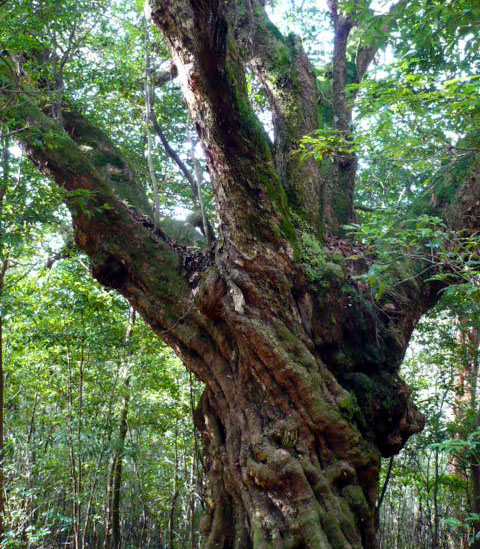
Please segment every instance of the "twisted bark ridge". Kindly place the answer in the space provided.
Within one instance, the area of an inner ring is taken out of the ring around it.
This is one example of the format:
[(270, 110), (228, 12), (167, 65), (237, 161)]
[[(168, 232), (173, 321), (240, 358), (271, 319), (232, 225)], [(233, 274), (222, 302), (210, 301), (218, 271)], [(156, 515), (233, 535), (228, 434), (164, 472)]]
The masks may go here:
[[(152, 0), (151, 16), (167, 40), (188, 107), (204, 147), (212, 177), (221, 232), (215, 249), (196, 252), (173, 241), (164, 230), (154, 228), (148, 203), (135, 175), (111, 140), (70, 105), (65, 107), (62, 127), (48, 116), (16, 79), (7, 58), (0, 65), (1, 120), (15, 132), (32, 161), (65, 190), (65, 199), (72, 212), (77, 245), (90, 256), (92, 273), (103, 284), (122, 293), (162, 339), (168, 343), (207, 387), (194, 419), (203, 436), (209, 484), (208, 510), (201, 524), (206, 548), (371, 548), (375, 546), (375, 506), (380, 455), (389, 456), (399, 451), (409, 436), (423, 428), (423, 419), (409, 399), (409, 389), (397, 375), (415, 323), (438, 299), (439, 284), (429, 284), (423, 265), (408, 262), (391, 275), (396, 291), (377, 303), (355, 276), (368, 270), (368, 264), (349, 259), (357, 245), (333, 234), (339, 223), (351, 220), (355, 159), (341, 159), (335, 170), (325, 171), (312, 163), (302, 164), (291, 154), (301, 137), (325, 121), (313, 71), (297, 37), (284, 38), (268, 20), (260, 1)], [(462, 179), (451, 183), (450, 201), (442, 204), (450, 221), (463, 229), (478, 230), (479, 172), (471, 169)], [(348, 133), (351, 114), (345, 105), (345, 55), (349, 29), (356, 22), (344, 16), (332, 2), (332, 12), (337, 30), (333, 90), (336, 95), (331, 120)], [(272, 146), (248, 101), (245, 79), (247, 63), (263, 84), (274, 116), (275, 142)], [(362, 77), (377, 45), (366, 43), (358, 66)]]

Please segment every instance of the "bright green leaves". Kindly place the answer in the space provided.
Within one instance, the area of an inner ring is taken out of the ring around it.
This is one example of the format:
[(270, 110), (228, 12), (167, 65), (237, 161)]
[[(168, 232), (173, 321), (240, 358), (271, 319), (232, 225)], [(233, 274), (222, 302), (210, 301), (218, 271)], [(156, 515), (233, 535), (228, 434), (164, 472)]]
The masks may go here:
[(403, 57), (416, 57), (418, 65), (422, 70), (433, 70), (442, 65), (450, 70), (466, 70), (478, 68), (478, 58), (477, 53), (480, 46), (477, 29), (480, 18), (480, 8), (476, 0), (413, 0), (404, 7), (398, 26), (402, 33), (397, 40), (396, 46)]
[(389, 41), (391, 45), (376, 68), (370, 71), (369, 78), (360, 85), (351, 88), (358, 91), (354, 114), (356, 119), (355, 139), (361, 143), (357, 199), (363, 206), (403, 209), (442, 173), (454, 169), (456, 163), (477, 150), (480, 119), (479, 101), (480, 93), (479, 71), (480, 45), (478, 38), (478, 2), (467, 0), (456, 2), (414, 0), (399, 7), (390, 22)]
[[(72, 258), (56, 261), (52, 268), (24, 274), (11, 293), (11, 314), (5, 319), (6, 425), (8, 448), (6, 463), (8, 502), (6, 547), (19, 547), (26, 536), (33, 544), (51, 546), (58, 537), (71, 541), (73, 523), (90, 519), (85, 538), (104, 535), (106, 493), (112, 457), (119, 447), (118, 428), (125, 396), (129, 398), (128, 429), (123, 455), (123, 505), (121, 510), (126, 542), (135, 547), (148, 547), (147, 537), (157, 539), (169, 530), (168, 520), (173, 493), (178, 490), (178, 511), (174, 514), (172, 525), (177, 536), (187, 540), (188, 534), (181, 520), (181, 509), (188, 507), (190, 494), (195, 490), (196, 461), (191, 411), (198, 399), (199, 386), (191, 382), (184, 367), (138, 318), (130, 338), (125, 339), (128, 317), (128, 305), (117, 294), (105, 290), (93, 281), (86, 271), (83, 257), (73, 254)], [(75, 503), (80, 505), (80, 519), (72, 514)], [(82, 483), (74, 485), (80, 472)], [(146, 507), (150, 510), (148, 516), (142, 515)], [(142, 520), (142, 529), (134, 528)]]
[(333, 159), (339, 155), (349, 155), (354, 154), (360, 149), (360, 143), (345, 136), (340, 131), (332, 129), (324, 128), (306, 136), (301, 139), (299, 149), (297, 152), (300, 156), (300, 160), (304, 161), (312, 157), (319, 162), (322, 162), (324, 158), (328, 158)]
[[(378, 121), (375, 130), (384, 147), (384, 155), (399, 163), (410, 163), (419, 170), (434, 169), (445, 159), (458, 152), (456, 148), (458, 139), (478, 130), (480, 123), (480, 81), (478, 76), (468, 75), (451, 78), (446, 74), (442, 77), (408, 71), (410, 65), (407, 60), (400, 64), (401, 71), (379, 81), (368, 81), (362, 86), (358, 108), (361, 116), (374, 116)], [(363, 133), (368, 137), (367, 129)], [(406, 64), (406, 71), (401, 67)]]
[[(471, 298), (480, 298), (479, 286), (480, 276), (480, 240), (477, 235), (468, 236), (462, 231), (451, 231), (442, 219), (434, 216), (423, 215), (416, 218), (407, 220), (400, 224), (395, 218), (387, 224), (380, 225), (375, 221), (358, 225), (351, 225), (344, 227), (366, 246), (362, 253), (365, 258), (371, 257), (375, 259), (366, 274), (359, 276), (369, 283), (377, 299), (381, 299), (385, 293), (395, 295), (395, 289), (391, 285), (391, 277), (398, 278), (398, 268), (405, 269), (404, 282), (424, 279), (431, 283), (439, 282), (448, 287), (443, 291), (449, 295), (458, 295), (463, 293)], [(416, 263), (422, 267), (410, 272), (407, 267)]]

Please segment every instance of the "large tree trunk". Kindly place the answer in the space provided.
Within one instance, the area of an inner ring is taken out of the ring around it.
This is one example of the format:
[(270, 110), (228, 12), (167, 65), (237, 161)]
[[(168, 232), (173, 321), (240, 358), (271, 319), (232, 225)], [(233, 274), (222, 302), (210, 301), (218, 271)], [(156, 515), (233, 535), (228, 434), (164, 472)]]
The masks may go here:
[(205, 324), (214, 342), (210, 347), (209, 369), (214, 375), (206, 381), (208, 386), (196, 415), (196, 422), (202, 433), (206, 451), (209, 492), (209, 514), (201, 526), (208, 538), (207, 547), (314, 547), (375, 547), (375, 504), (380, 451), (385, 455), (398, 451), (408, 436), (422, 427), (422, 420), (408, 405), (408, 389), (395, 377), (399, 356), (394, 341), (378, 345), (382, 338), (375, 331), (375, 317), (359, 309), (349, 294), (341, 298), (341, 283), (331, 279), (328, 294), (313, 287), (292, 264), (282, 273), (282, 258), (273, 258), (271, 266), (260, 255), (241, 268), (228, 269), (236, 274), (225, 281), (220, 275), (210, 282), (211, 291), (198, 294), (197, 303), (208, 319)]
[[(337, 96), (332, 109), (318, 102), (314, 73), (298, 40), (284, 37), (269, 23), (260, 1), (221, 2), (217, 0), (153, 0), (152, 17), (166, 37), (188, 107), (206, 154), (220, 222), (218, 243), (205, 251), (182, 247), (152, 222), (152, 213), (138, 179), (111, 140), (68, 104), (62, 113), (63, 127), (47, 116), (17, 82), (11, 62), (0, 65), (1, 117), (17, 135), (32, 161), (66, 191), (66, 201), (72, 213), (77, 245), (90, 256), (92, 273), (101, 283), (122, 293), (162, 339), (167, 342), (207, 387), (195, 418), (204, 440), (208, 486), (208, 512), (202, 523), (206, 548), (337, 548), (371, 548), (375, 546), (375, 504), (380, 456), (396, 454), (411, 434), (421, 429), (424, 420), (409, 400), (409, 390), (397, 375), (413, 329), (421, 315), (435, 303), (443, 283), (427, 281), (435, 273), (420, 262), (407, 261), (393, 265), (388, 277), (393, 290), (375, 301), (368, 286), (355, 276), (368, 272), (369, 260), (357, 261), (359, 245), (333, 235), (340, 225), (353, 218), (353, 186), (356, 162), (353, 155), (319, 167), (311, 160), (304, 164), (293, 154), (301, 137), (329, 119), (338, 121), (336, 129), (349, 137), (351, 115), (345, 102), (347, 40), (353, 22), (331, 1), (337, 35), (333, 89)], [(478, 231), (480, 215), (479, 169), (456, 181), (448, 180), (454, 205), (444, 209), (452, 226)], [(272, 145), (249, 105), (245, 76), (247, 62), (263, 84), (271, 105), (276, 133)], [(358, 50), (358, 80), (363, 75), (376, 48), (368, 44)], [(414, 207), (433, 206), (435, 189)], [(84, 198), (80, 208), (73, 193), (80, 191)]]

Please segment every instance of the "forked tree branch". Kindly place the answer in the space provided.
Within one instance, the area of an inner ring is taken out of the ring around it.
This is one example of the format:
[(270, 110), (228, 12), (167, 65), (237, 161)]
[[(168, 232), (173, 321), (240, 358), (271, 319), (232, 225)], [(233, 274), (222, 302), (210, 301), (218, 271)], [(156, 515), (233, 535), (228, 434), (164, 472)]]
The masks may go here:
[[(391, 6), (387, 14), (376, 16), (373, 20), (372, 24), (377, 30), (370, 36), (368, 41), (360, 44), (357, 50), (355, 60), (357, 79), (359, 84), (363, 79), (378, 50), (386, 44), (390, 32), (393, 24), (400, 13), (402, 8), (407, 4), (408, 0), (399, 0)], [(353, 99), (357, 92), (353, 90)]]
[(305, 53), (300, 39), (293, 35), (284, 37), (268, 18), (264, 8), (258, 0), (240, 0), (229, 5), (229, 20), (234, 21), (234, 29), (236, 40), (241, 44), (244, 57), (261, 82), (272, 112), (275, 142), (275, 162), (288, 196), (296, 211), (303, 214), (312, 225), (317, 225), (323, 216), (322, 191), (322, 181), (318, 166), (314, 160), (301, 161), (297, 153), (300, 139), (318, 128), (322, 123), (319, 105), (320, 97), (313, 68)]
[[(347, 13), (342, 12), (340, 3), (336, 0), (328, 0), (329, 7), (334, 25), (334, 55), (333, 59), (334, 73), (334, 83), (335, 97), (338, 102), (335, 113), (339, 121), (340, 126), (345, 126), (345, 121), (351, 125), (351, 114), (353, 102), (358, 92), (358, 89), (351, 90), (349, 100), (346, 100), (345, 89), (350, 83), (361, 83), (378, 50), (386, 44), (393, 24), (408, 0), (399, 0), (390, 7), (388, 13), (376, 16), (372, 15), (367, 19), (369, 28), (364, 28), (360, 22), (362, 16), (355, 8)], [(360, 42), (355, 53), (355, 60), (356, 77), (355, 81), (347, 81), (346, 72), (346, 66), (348, 61), (349, 35), (353, 29), (367, 34)], [(343, 101), (339, 100), (343, 94)]]
[[(76, 245), (90, 256), (92, 272), (100, 282), (121, 292), (145, 314), (148, 307), (145, 301), (158, 300), (157, 316), (154, 322), (159, 329), (171, 327), (182, 308), (182, 303), (190, 299), (191, 292), (188, 282), (188, 274), (182, 268), (184, 259), (181, 252), (160, 229), (154, 233), (148, 202), (138, 181), (119, 151), (104, 134), (70, 106), (64, 110), (65, 131), (59, 124), (44, 114), (24, 90), (14, 81), (7, 65), (0, 60), (0, 105), (1, 121), (13, 131), (21, 130), (15, 135), (28, 156), (41, 172), (51, 177), (65, 192), (65, 201), (72, 214)], [(124, 239), (129, 234), (128, 244)], [(12, 89), (19, 93), (11, 94)]]
[[(358, 87), (346, 92), (349, 84), (359, 84), (364, 77), (379, 48), (386, 43), (388, 36), (388, 31), (400, 7), (404, 4), (406, 0), (401, 0), (394, 5), (386, 15), (375, 17), (372, 24), (376, 31), (372, 33), (366, 32), (367, 40), (358, 46), (355, 58), (355, 64), (356, 74), (354, 78), (348, 77), (347, 67), (352, 64), (352, 53), (349, 41), (353, 31), (361, 33), (369, 30), (362, 27), (362, 18), (357, 1), (348, 5), (348, 11), (344, 9), (343, 1), (335, 0), (328, 1), (334, 27), (333, 78), (332, 90), (333, 94), (333, 125), (342, 135), (344, 139), (353, 139), (353, 122), (352, 118), (353, 104), (358, 91)], [(340, 225), (350, 222), (354, 217), (354, 192), (357, 168), (357, 159), (355, 153), (345, 152), (336, 156), (334, 160), (334, 173), (332, 178), (336, 180), (336, 184), (327, 188), (327, 200), (336, 214), (336, 218)]]
[(180, 83), (195, 125), (205, 149), (207, 161), (212, 174), (219, 215), (223, 232), (238, 249), (250, 254), (253, 240), (252, 226), (255, 226), (255, 235), (261, 234), (264, 241), (282, 243), (289, 230), (290, 222), (278, 173), (275, 168), (267, 138), (249, 103), (245, 79), (245, 66), (237, 47), (224, 11), (225, 4), (219, 0), (153, 0), (151, 4), (153, 20), (164, 33), (179, 73)]

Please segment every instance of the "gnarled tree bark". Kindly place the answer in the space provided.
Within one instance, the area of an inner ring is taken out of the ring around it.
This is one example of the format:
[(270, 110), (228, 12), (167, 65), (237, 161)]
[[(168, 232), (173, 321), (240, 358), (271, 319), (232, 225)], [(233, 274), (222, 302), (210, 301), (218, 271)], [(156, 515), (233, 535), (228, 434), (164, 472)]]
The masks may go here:
[[(407, 263), (390, 275), (395, 290), (376, 302), (355, 276), (367, 271), (368, 263), (350, 260), (355, 244), (334, 236), (336, 228), (353, 217), (351, 195), (339, 210), (332, 192), (326, 192), (324, 171), (312, 163), (302, 165), (291, 153), (302, 136), (319, 126), (318, 99), (313, 72), (297, 38), (284, 38), (268, 20), (260, 1), (224, 3), (218, 0), (152, 0), (152, 17), (166, 38), (191, 115), (204, 148), (212, 178), (220, 225), (216, 249), (196, 252), (177, 244), (151, 221), (152, 214), (137, 178), (112, 142), (72, 107), (63, 109), (63, 127), (43, 113), (17, 81), (6, 58), (0, 68), (2, 118), (17, 134), (32, 161), (66, 191), (66, 201), (72, 212), (77, 245), (91, 257), (92, 273), (101, 283), (122, 293), (162, 339), (171, 345), (192, 372), (207, 385), (195, 419), (203, 437), (209, 485), (208, 512), (201, 525), (207, 548), (370, 548), (375, 546), (375, 506), (380, 455), (390, 456), (399, 451), (409, 436), (422, 428), (423, 419), (409, 399), (409, 389), (397, 375), (411, 335), (421, 315), (436, 303), (441, 285), (427, 282), (432, 273), (418, 263)], [(440, 205), (453, 226), (478, 230), (480, 195), (478, 170), (473, 163), (462, 179), (448, 184), (456, 189), (449, 203)], [(276, 133), (273, 147), (250, 107), (245, 82), (246, 64), (256, 72), (271, 103)], [(342, 97), (335, 98), (339, 129), (348, 131), (348, 117)], [(376, 46), (366, 43), (360, 71), (363, 76)], [(336, 170), (329, 171), (328, 187), (338, 190), (343, 183)], [(345, 78), (338, 72), (332, 93), (344, 93)], [(343, 30), (336, 48), (337, 64), (344, 58)], [(423, 201), (431, 208), (433, 195)]]

